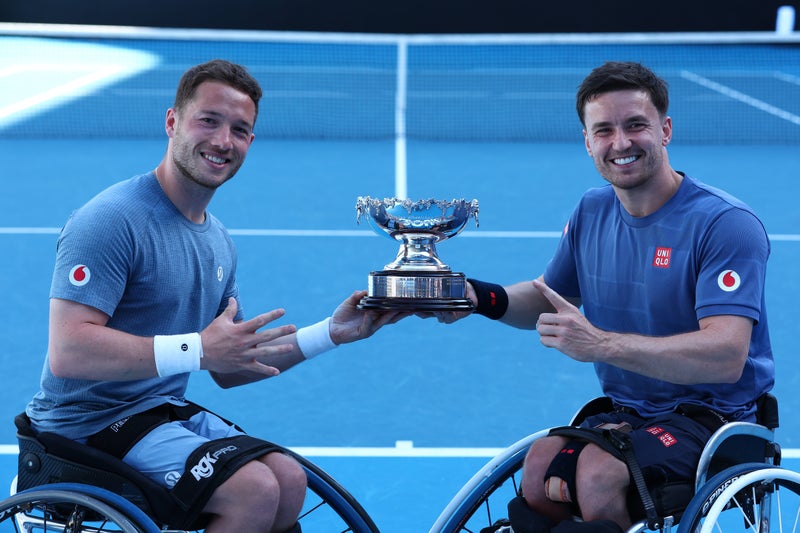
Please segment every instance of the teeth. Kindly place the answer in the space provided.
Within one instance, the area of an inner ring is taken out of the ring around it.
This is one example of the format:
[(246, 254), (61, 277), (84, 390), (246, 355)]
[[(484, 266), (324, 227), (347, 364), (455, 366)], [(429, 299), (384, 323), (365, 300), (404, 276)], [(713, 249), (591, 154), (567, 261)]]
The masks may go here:
[(223, 158), (221, 158), (205, 154), (204, 153), (204, 157), (210, 161), (217, 164), (221, 164), (227, 161)]
[(638, 158), (635, 156), (630, 156), (630, 157), (615, 159), (613, 161), (615, 164), (622, 165), (628, 164), (633, 162)]

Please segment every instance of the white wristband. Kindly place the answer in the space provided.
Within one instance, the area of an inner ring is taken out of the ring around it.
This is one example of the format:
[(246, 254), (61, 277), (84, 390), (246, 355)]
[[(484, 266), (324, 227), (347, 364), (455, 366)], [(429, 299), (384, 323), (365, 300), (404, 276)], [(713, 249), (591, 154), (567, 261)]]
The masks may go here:
[(330, 337), (330, 326), (331, 316), (315, 324), (298, 329), (296, 333), (296, 338), (298, 346), (306, 359), (310, 359), (337, 346)]
[(154, 356), (158, 375), (162, 377), (200, 370), (200, 361), (203, 356), (201, 337), (199, 333), (188, 333), (190, 334), (167, 335), (155, 335), (154, 340)]

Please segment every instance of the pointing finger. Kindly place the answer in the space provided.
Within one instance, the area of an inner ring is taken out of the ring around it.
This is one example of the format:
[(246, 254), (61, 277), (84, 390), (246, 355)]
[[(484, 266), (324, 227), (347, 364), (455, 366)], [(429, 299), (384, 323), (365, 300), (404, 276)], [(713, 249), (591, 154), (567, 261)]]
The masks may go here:
[(566, 310), (574, 309), (574, 306), (553, 290), (545, 283), (537, 279), (532, 282), (535, 288), (541, 292), (554, 307), (557, 312), (568, 311)]

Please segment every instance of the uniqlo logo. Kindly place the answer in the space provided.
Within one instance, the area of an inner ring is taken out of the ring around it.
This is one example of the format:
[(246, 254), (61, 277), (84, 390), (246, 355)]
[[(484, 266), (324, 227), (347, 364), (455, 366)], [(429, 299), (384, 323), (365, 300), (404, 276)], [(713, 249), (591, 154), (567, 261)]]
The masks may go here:
[(669, 447), (677, 443), (677, 439), (668, 432), (664, 432), (663, 434), (659, 435), (658, 439), (660, 440), (665, 447)]
[(653, 262), (653, 266), (659, 268), (669, 268), (672, 249), (665, 247), (657, 247), (655, 251)]
[(657, 426), (652, 426), (654, 427), (646, 428), (645, 431), (653, 435), (657, 435), (663, 432), (663, 429)]

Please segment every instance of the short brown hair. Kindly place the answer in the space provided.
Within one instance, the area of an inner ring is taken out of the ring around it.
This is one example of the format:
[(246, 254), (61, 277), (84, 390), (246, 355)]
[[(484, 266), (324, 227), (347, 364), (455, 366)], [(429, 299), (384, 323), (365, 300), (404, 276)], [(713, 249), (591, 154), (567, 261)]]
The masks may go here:
[(621, 90), (641, 90), (648, 93), (652, 102), (663, 119), (666, 115), (669, 103), (668, 84), (651, 70), (640, 63), (630, 62), (607, 62), (602, 65), (593, 69), (581, 84), (578, 90), (576, 100), (576, 109), (581, 122), (584, 126), (584, 109), (586, 104), (595, 97), (604, 93)]
[(262, 90), (257, 80), (242, 66), (223, 59), (215, 59), (190, 68), (181, 77), (177, 90), (173, 107), (177, 110), (181, 109), (193, 98), (198, 86), (205, 81), (217, 81), (225, 84), (249, 96), (255, 105), (254, 123), (258, 115), (259, 103), (262, 96)]

